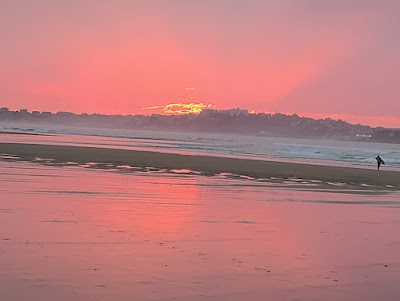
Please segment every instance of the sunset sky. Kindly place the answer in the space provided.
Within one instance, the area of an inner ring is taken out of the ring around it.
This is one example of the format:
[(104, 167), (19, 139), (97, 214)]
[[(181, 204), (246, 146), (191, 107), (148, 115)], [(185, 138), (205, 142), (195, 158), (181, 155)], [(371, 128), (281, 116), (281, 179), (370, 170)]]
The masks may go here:
[(400, 126), (400, 1), (302, 0), (166, 0), (162, 1), (142, 0), (71, 0), (67, 1), (47, 0), (0, 0), (0, 105), (15, 109), (85, 112), (90, 113), (151, 114), (161, 106), (173, 103), (203, 103), (217, 109), (244, 108), (258, 112), (280, 112), (321, 117), (331, 116), (355, 122), (396, 127)]

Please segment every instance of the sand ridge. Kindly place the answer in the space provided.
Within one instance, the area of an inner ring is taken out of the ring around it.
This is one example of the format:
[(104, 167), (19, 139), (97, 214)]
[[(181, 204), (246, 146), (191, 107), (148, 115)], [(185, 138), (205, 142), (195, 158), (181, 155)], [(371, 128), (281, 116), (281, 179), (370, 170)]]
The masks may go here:
[[(12, 143), (11, 143), (0, 143), (0, 154), (5, 154), (17, 156), (22, 160), (33, 161), (37, 158), (51, 159), (53, 163), (60, 163), (75, 162), (79, 164), (87, 164), (88, 162), (107, 163), (113, 166), (153, 167), (170, 170), (184, 169), (199, 172), (206, 175), (215, 175), (223, 173), (228, 173), (250, 177), (257, 179), (266, 178), (291, 179), (296, 178), (307, 180), (317, 180), (327, 183), (343, 183), (362, 186), (371, 190), (377, 189), (394, 190), (400, 190), (400, 172), (380, 170), (381, 171), (350, 167), (341, 167), (282, 162), (248, 159), (243, 159), (220, 157), (205, 155), (186, 155), (148, 151), (115, 149), (92, 147)], [(340, 190), (340, 185), (335, 186)]]

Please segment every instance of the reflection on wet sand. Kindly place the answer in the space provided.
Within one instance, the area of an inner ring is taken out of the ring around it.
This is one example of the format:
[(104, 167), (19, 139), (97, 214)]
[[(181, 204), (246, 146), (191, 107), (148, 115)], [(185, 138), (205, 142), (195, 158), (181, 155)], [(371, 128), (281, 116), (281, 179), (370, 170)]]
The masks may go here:
[(188, 174), (142, 173), (118, 173), (111, 170), (85, 169), (73, 166), (58, 167), (22, 162), (0, 162), (0, 291), (5, 300), (230, 300), (395, 300), (400, 296), (397, 281), (400, 270), (400, 240), (396, 234), (400, 229), (398, 194), (364, 195), (278, 189), (262, 185), (246, 185), (246, 180), (220, 177), (205, 177)]

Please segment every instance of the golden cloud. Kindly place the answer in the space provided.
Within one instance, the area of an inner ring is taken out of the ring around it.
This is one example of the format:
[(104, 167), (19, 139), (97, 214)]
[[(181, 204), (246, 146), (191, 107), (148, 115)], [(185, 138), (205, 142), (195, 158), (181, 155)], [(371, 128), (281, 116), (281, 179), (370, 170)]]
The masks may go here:
[(162, 113), (171, 115), (172, 114), (178, 115), (189, 114), (197, 114), (201, 113), (204, 109), (214, 107), (210, 104), (198, 103), (171, 103), (173, 104), (169, 104), (162, 106), (150, 106), (143, 109), (148, 110), (156, 110), (161, 109)]

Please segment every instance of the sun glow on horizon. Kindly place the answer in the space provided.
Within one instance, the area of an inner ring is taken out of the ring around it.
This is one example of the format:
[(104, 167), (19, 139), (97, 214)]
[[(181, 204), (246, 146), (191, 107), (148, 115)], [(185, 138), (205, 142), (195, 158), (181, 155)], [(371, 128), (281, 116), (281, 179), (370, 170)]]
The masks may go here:
[(157, 106), (153, 106), (145, 107), (144, 110), (161, 110), (162, 113), (168, 115), (178, 115), (193, 114), (197, 114), (201, 113), (204, 109), (216, 107), (211, 104), (197, 103), (172, 103), (170, 104)]

